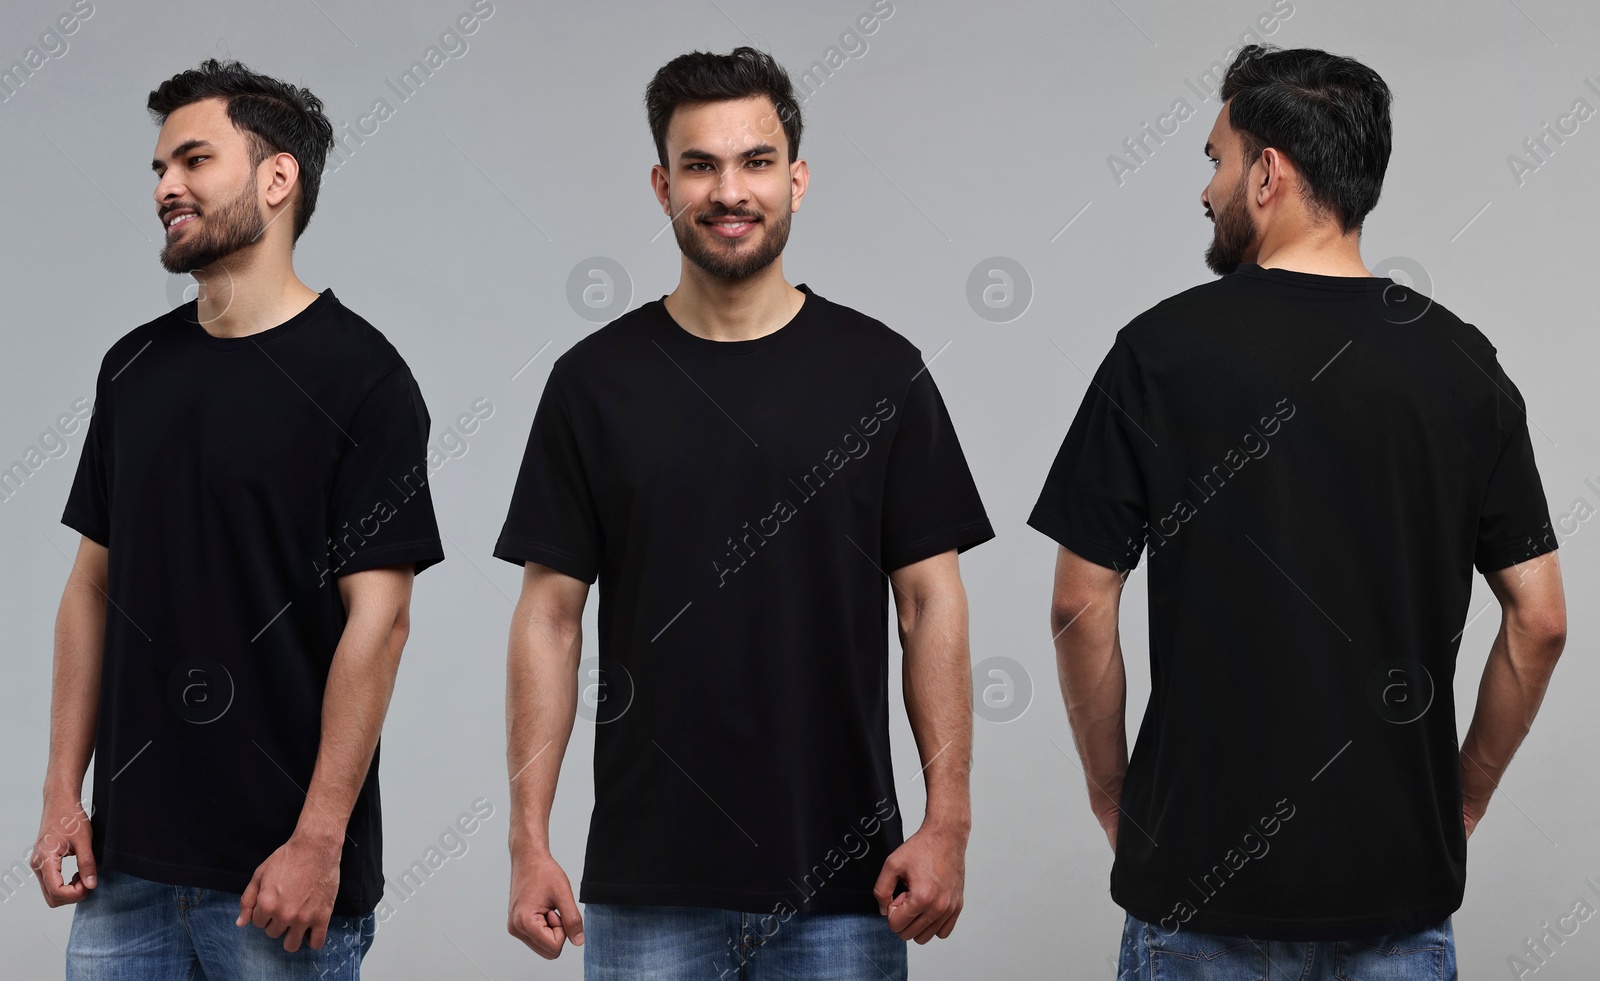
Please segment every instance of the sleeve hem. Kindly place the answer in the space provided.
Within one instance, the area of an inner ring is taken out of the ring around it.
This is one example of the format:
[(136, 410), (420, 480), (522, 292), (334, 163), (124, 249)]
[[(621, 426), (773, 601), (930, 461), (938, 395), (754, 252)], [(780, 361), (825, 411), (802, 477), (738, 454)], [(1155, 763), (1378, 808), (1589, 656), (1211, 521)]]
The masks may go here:
[(892, 571), (955, 548), (960, 553), (996, 537), (990, 521), (985, 517), (942, 530), (933, 534), (925, 536), (894, 552), (886, 552), (881, 556), (885, 570)]
[(1474, 566), (1480, 574), (1486, 574), (1528, 561), (1541, 555), (1557, 549), (1560, 545), (1548, 534), (1536, 540), (1529, 536), (1510, 542), (1487, 548), (1480, 548), (1474, 560)]
[(1138, 551), (1110, 546), (1081, 534), (1053, 512), (1048, 510), (1036, 509), (1028, 518), (1027, 524), (1082, 558), (1118, 572), (1130, 571), (1138, 566), (1143, 550), (1142, 546)]
[(545, 545), (503, 537), (497, 541), (493, 553), (495, 557), (520, 566), (531, 561), (590, 584), (594, 583), (598, 576), (597, 563)]
[(444, 556), (441, 543), (437, 540), (419, 540), (368, 549), (362, 549), (341, 565), (334, 574), (335, 578), (380, 567), (411, 562), (415, 565), (414, 576), (443, 560)]
[(103, 546), (109, 548), (109, 530), (99, 523), (91, 520), (80, 513), (69, 510), (62, 516), (61, 523)]

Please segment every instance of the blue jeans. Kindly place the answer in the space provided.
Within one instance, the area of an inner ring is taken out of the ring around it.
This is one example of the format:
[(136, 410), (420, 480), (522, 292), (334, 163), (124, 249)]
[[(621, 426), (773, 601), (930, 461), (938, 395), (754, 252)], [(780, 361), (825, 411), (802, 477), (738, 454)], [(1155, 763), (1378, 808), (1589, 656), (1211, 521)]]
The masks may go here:
[(1451, 919), (1414, 932), (1377, 935), (1356, 940), (1308, 942), (1269, 941), (1202, 933), (1183, 928), (1173, 933), (1128, 914), (1125, 919), (1117, 981), (1456, 981), (1458, 975)]
[(66, 981), (182, 981), (248, 979), (255, 981), (354, 981), (359, 978), (359, 962), (371, 945), (376, 929), (376, 915), (332, 917), (323, 947), (317, 951), (304, 944), (292, 955), (283, 948), (283, 938), (274, 939), (254, 925), (235, 926), (241, 894), (158, 883), (100, 867), (97, 886), (77, 904), (66, 951)]
[(903, 981), (907, 976), (907, 944), (889, 929), (886, 918), (875, 914), (825, 913), (760, 914), (710, 908), (589, 903), (583, 908), (585, 981), (829, 981)]

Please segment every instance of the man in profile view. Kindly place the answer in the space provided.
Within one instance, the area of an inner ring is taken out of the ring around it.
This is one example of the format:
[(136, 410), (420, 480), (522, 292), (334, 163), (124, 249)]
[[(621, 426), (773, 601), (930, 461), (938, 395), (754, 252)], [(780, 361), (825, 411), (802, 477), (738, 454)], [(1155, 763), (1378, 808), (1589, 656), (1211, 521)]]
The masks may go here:
[[(1115, 851), (1110, 894), (1125, 910), (1120, 979), (1455, 978), (1452, 915), (1463, 899), (1468, 839), (1536, 711), (1565, 639), (1561, 576), (1523, 401), (1484, 334), (1437, 303), (1368, 272), (1358, 251), (1362, 222), (1377, 202), (1390, 151), (1390, 89), (1369, 67), (1322, 51), (1250, 46), (1230, 66), (1205, 152), (1216, 172), (1200, 199), (1216, 227), (1205, 261), (1220, 278), (1159, 302), (1119, 331), (1061, 445), (1028, 523), (1059, 543), (1051, 617), (1062, 689), (1094, 811)], [(1123, 580), (1148, 550), (1151, 694), (1130, 760), (1124, 732), (1125, 678), (1117, 624)], [(1470, 726), (1458, 748), (1452, 682), (1476, 567), (1503, 608)]]
[[(386, 337), (327, 290), (313, 292), (294, 272), (291, 250), (312, 216), (333, 128), (308, 90), (215, 58), (163, 82), (146, 103), (159, 128), (154, 157), (154, 209), (166, 232), (161, 264), (201, 283), (197, 298), (121, 336), (101, 360), (93, 415), (62, 521), (82, 536), (57, 619), (49, 762), (34, 866), (48, 905), (77, 904), (65, 955), (68, 981), (188, 978), (354, 979), (372, 941), (383, 886), (377, 743), (408, 630), (413, 575), (444, 558), (426, 480), (428, 413), (407, 365)], [(92, 816), (78, 803), (91, 756), (94, 763)], [(61, 873), (67, 854), (78, 864), (70, 882)]]

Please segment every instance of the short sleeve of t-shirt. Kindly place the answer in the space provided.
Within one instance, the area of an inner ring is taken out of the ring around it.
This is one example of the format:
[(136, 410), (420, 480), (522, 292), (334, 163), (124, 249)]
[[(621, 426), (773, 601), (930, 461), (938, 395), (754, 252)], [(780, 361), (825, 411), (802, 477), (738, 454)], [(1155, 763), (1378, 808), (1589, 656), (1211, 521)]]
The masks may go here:
[(110, 546), (110, 511), (111, 457), (109, 444), (110, 410), (102, 366), (100, 378), (97, 382), (96, 397), (75, 475), (61, 522), (103, 546)]
[(1026, 523), (1083, 558), (1118, 571), (1132, 570), (1138, 563), (1145, 543), (1146, 495), (1138, 453), (1139, 441), (1150, 442), (1141, 425), (1144, 414), (1142, 388), (1137, 360), (1121, 333), (1097, 370), (1050, 469), (1041, 494)]
[(962, 551), (995, 537), (948, 412), (930, 372), (922, 365), (897, 410), (904, 413), (889, 449), (880, 550), (884, 570), (888, 572), (952, 549)]
[(601, 551), (599, 524), (567, 402), (555, 369), (548, 378), (536, 412), (507, 517), (493, 555), (518, 565), (530, 561), (591, 584), (598, 578)]
[(1524, 402), (1520, 392), (1497, 362), (1492, 373), (1499, 392), (1500, 429), (1503, 442), (1480, 509), (1474, 564), (1481, 574), (1525, 561), (1556, 548), (1558, 544), (1551, 529), (1547, 502), (1536, 466)]
[(365, 535), (376, 520), (379, 529), (334, 570), (340, 575), (412, 561), (417, 574), (444, 558), (428, 481), (427, 439), (431, 421), (415, 379), (407, 367), (400, 365), (379, 381), (365, 398), (350, 426), (348, 446), (337, 467), (329, 513), (329, 539), (338, 540), (347, 525)]

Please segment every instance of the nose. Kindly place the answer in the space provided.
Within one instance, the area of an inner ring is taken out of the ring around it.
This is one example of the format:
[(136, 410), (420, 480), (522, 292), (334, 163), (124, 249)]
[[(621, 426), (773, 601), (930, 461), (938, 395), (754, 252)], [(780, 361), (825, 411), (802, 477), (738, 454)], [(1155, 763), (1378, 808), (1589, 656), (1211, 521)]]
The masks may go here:
[(185, 187), (172, 169), (168, 169), (159, 179), (153, 192), (153, 196), (158, 208), (164, 205), (168, 201), (180, 198)]
[(719, 173), (717, 182), (711, 193), (711, 199), (727, 208), (736, 208), (748, 200), (748, 196), (744, 181), (745, 174), (742, 160), (738, 160), (730, 167), (722, 168)]

